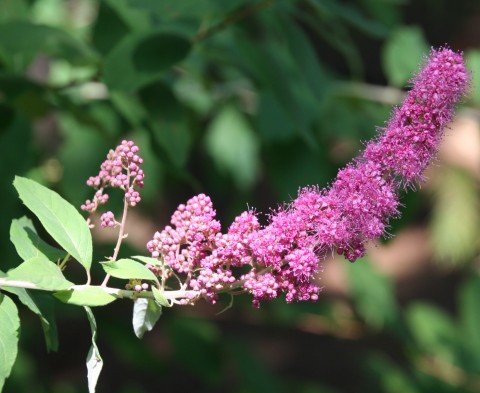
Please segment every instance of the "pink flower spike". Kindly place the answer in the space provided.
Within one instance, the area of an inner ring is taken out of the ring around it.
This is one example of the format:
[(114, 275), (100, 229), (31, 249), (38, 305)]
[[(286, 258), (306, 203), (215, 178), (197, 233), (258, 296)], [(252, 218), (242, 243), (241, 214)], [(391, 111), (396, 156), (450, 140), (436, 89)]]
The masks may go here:
[[(274, 299), (283, 293), (287, 302), (317, 300), (321, 289), (316, 283), (316, 275), (322, 267), (320, 263), (328, 251), (335, 250), (352, 263), (365, 254), (365, 244), (384, 235), (390, 219), (399, 215), (399, 193), (402, 188), (422, 179), (425, 168), (433, 160), (446, 126), (452, 119), (455, 106), (468, 91), (469, 77), (461, 55), (447, 48), (431, 51), (421, 71), (413, 80), (413, 87), (402, 105), (393, 111), (392, 117), (376, 139), (368, 143), (364, 152), (341, 170), (329, 188), (310, 187), (301, 189), (294, 201), (279, 208), (270, 215), (268, 225), (261, 227), (254, 212), (245, 212), (237, 217), (226, 233), (221, 233), (220, 223), (216, 220), (212, 202), (208, 196), (201, 194), (178, 206), (171, 219), (171, 224), (155, 234), (147, 246), (153, 257), (162, 260), (172, 271), (188, 275), (190, 288), (211, 303), (215, 303), (220, 292), (245, 291), (253, 295), (253, 306), (259, 307), (261, 302)], [(135, 169), (137, 182), (143, 181), (143, 172)], [(128, 190), (129, 199), (134, 196), (134, 190)]]

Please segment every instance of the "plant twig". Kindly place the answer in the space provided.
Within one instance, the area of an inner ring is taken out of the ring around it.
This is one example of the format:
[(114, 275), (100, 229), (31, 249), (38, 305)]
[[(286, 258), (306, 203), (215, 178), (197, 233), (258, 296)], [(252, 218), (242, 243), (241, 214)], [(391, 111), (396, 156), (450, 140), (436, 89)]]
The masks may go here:
[[(116, 246), (115, 245), (114, 253), (111, 259), (111, 261), (116, 261), (120, 248), (122, 242), (124, 237), (126, 219), (128, 210), (128, 206), (129, 206), (127, 198), (125, 196), (124, 201), (124, 206), (122, 220), (120, 226), (119, 233)], [(109, 280), (111, 274), (107, 274), (104, 280), (101, 285), (106, 286)]]

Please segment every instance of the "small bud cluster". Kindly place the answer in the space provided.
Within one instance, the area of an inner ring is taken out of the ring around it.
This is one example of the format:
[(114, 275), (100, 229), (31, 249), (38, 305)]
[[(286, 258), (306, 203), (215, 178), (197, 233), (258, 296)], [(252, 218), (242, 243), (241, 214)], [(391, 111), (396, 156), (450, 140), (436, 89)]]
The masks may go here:
[(102, 227), (114, 227), (117, 223), (114, 217), (114, 216), (113, 212), (109, 211), (106, 211), (108, 212), (102, 214), (100, 218)]
[[(103, 192), (108, 188), (119, 188), (125, 192), (125, 200), (129, 206), (134, 206), (141, 201), (140, 193), (135, 189), (144, 187), (144, 173), (140, 166), (144, 160), (138, 155), (139, 147), (135, 145), (133, 141), (128, 141), (124, 140), (115, 149), (109, 152), (106, 159), (101, 165), (100, 170), (97, 176), (91, 176), (87, 181), (87, 185), (95, 189), (96, 191), (92, 200), (88, 200), (81, 205), (81, 209), (90, 213), (95, 212), (100, 205), (107, 203), (109, 199), (109, 195)], [(112, 212), (106, 212), (101, 217), (101, 223), (102, 227), (112, 227), (116, 225), (116, 222)]]
[(287, 302), (300, 301), (317, 301), (320, 289), (315, 282), (317, 273), (321, 270), (321, 261), (327, 251), (334, 249), (352, 263), (364, 255), (366, 242), (380, 237), (385, 233), (390, 218), (399, 215), (398, 192), (402, 185), (422, 179), (422, 173), (434, 156), (446, 124), (452, 119), (455, 105), (466, 92), (469, 78), (461, 55), (445, 48), (432, 51), (427, 63), (413, 81), (413, 88), (402, 106), (394, 110), (392, 118), (379, 136), (368, 144), (363, 154), (339, 172), (329, 189), (310, 187), (301, 189), (296, 199), (271, 214), (268, 225), (261, 227), (254, 212), (247, 211), (238, 216), (225, 234), (220, 233), (220, 223), (214, 219), (215, 211), (209, 197), (202, 193), (180, 206), (171, 218), (171, 224), (155, 234), (146, 246), (153, 257), (162, 259), (170, 271), (185, 276), (185, 285), (213, 304), (221, 292), (249, 292), (253, 297), (253, 304), (258, 307), (261, 301), (274, 299), (283, 293)]
[(132, 279), (125, 285), (125, 289), (129, 290), (133, 290), (136, 292), (140, 292), (149, 290), (150, 287), (148, 283), (145, 283), (140, 280), (136, 279)]

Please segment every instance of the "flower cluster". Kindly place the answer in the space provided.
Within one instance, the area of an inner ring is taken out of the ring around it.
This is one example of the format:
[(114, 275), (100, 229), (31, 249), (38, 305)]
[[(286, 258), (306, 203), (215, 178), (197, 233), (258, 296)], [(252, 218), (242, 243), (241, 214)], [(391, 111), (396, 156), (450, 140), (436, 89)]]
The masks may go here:
[(469, 79), (461, 55), (445, 48), (432, 51), (427, 63), (413, 81), (413, 87), (402, 106), (394, 110), (392, 118), (376, 139), (368, 143), (363, 154), (339, 172), (336, 179), (328, 189), (310, 187), (301, 189), (296, 199), (271, 214), (268, 225), (261, 227), (254, 211), (247, 211), (238, 216), (225, 234), (221, 233), (210, 198), (204, 194), (198, 195), (179, 207), (172, 217), (170, 226), (156, 233), (147, 246), (153, 257), (161, 259), (170, 271), (185, 276), (185, 286), (214, 303), (221, 292), (249, 292), (253, 297), (253, 304), (258, 307), (261, 301), (273, 299), (284, 293), (287, 302), (317, 300), (320, 289), (314, 280), (321, 267), (321, 262), (326, 252), (334, 249), (352, 262), (365, 254), (365, 242), (381, 237), (385, 232), (390, 218), (399, 215), (398, 192), (400, 188), (422, 178), (422, 173), (434, 156), (446, 124), (452, 119), (454, 106), (466, 92)]
[[(119, 188), (125, 192), (125, 200), (129, 206), (134, 206), (141, 201), (140, 193), (135, 189), (144, 187), (144, 173), (140, 166), (144, 160), (138, 155), (139, 147), (135, 145), (133, 141), (128, 141), (124, 140), (114, 150), (110, 150), (105, 161), (101, 165), (100, 170), (97, 176), (91, 176), (87, 181), (87, 185), (97, 190), (96, 191), (92, 200), (88, 200), (81, 205), (81, 209), (90, 213), (95, 212), (99, 206), (108, 202), (109, 195), (103, 192), (108, 188)], [(104, 227), (113, 227), (116, 223), (112, 212), (106, 212), (101, 217), (101, 225)]]
[(363, 160), (379, 164), (383, 172), (388, 172), (401, 177), (402, 182), (409, 184), (417, 180), (423, 180), (422, 173), (434, 157), (446, 124), (450, 122), (453, 116), (455, 104), (465, 95), (468, 85), (469, 77), (463, 61), (462, 55), (445, 48), (438, 51), (433, 49), (426, 65), (412, 81), (413, 86), (402, 106), (394, 110), (393, 115), (387, 125), (386, 130), (380, 134), (376, 141), (370, 142), (363, 155)]

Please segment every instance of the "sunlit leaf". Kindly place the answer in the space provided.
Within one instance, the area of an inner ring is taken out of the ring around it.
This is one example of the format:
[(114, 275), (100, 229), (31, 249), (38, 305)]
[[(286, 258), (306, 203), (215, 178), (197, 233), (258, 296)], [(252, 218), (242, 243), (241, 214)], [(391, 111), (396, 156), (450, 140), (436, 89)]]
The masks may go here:
[[(58, 336), (52, 302), (55, 300), (48, 295), (40, 293), (37, 291), (31, 291), (24, 288), (10, 287), (2, 287), (2, 291), (9, 292), (16, 295), (20, 301), (34, 313), (39, 316), (45, 339), (47, 351), (57, 351), (58, 347)], [(0, 272), (0, 277), (6, 277), (6, 273)]]
[(69, 304), (80, 306), (87, 306), (91, 307), (98, 306), (103, 306), (108, 304), (116, 300), (116, 297), (104, 291), (102, 288), (93, 286), (85, 286), (63, 291), (56, 292), (54, 296), (63, 302)]
[(13, 220), (10, 229), (10, 239), (14, 245), (19, 256), (24, 260), (26, 260), (41, 255), (52, 261), (56, 261), (65, 257), (68, 254), (64, 251), (51, 246), (44, 241), (39, 237), (31, 220), (26, 217), (21, 217), (23, 218)]
[(155, 301), (157, 302), (159, 306), (166, 307), (171, 307), (172, 305), (162, 292), (163, 291), (158, 290), (155, 286), (152, 286), (152, 292), (154, 296)]
[(9, 270), (4, 280), (11, 281), (22, 281), (34, 284), (37, 288), (45, 290), (57, 291), (66, 289), (74, 285), (66, 279), (58, 266), (47, 259), (43, 256), (38, 256), (27, 260), (14, 269)]
[(152, 299), (139, 298), (134, 301), (132, 324), (135, 334), (138, 338), (142, 338), (145, 332), (152, 330), (156, 323), (159, 319), (162, 313), (162, 307), (159, 305)]
[(111, 276), (123, 279), (138, 279), (151, 280), (156, 281), (157, 279), (151, 270), (150, 270), (143, 264), (130, 259), (122, 259), (112, 262), (102, 262), (101, 264), (106, 273), (110, 274)]
[(89, 393), (95, 393), (95, 391), (99, 376), (103, 367), (103, 360), (100, 355), (98, 347), (96, 343), (97, 335), (97, 328), (96, 321), (94, 317), (93, 313), (89, 307), (83, 307), (85, 308), (90, 325), (92, 334), (92, 345), (88, 353), (86, 362), (87, 370), (88, 385)]
[(133, 258), (144, 263), (145, 264), (149, 264), (153, 266), (160, 266), (162, 265), (161, 261), (160, 261), (156, 258), (144, 256), (132, 256), (132, 258)]
[(74, 207), (55, 192), (29, 179), (16, 176), (14, 185), (23, 202), (38, 218), (46, 230), (60, 246), (81, 263), (88, 272), (90, 268), (92, 259), (92, 240), (89, 228), (86, 221)]
[(2, 390), (5, 380), (9, 376), (17, 355), (18, 347), (18, 341), (20, 325), (17, 308), (12, 300), (4, 294), (0, 293), (0, 391)]

